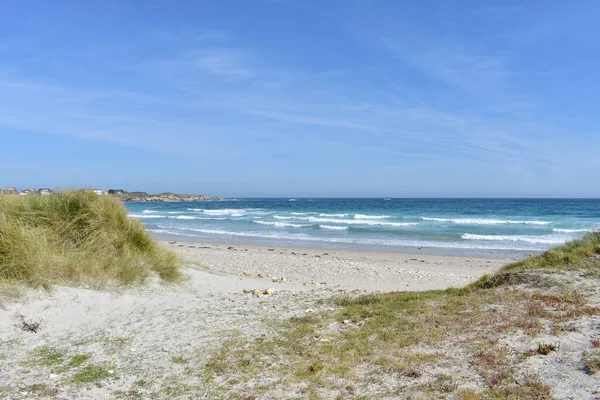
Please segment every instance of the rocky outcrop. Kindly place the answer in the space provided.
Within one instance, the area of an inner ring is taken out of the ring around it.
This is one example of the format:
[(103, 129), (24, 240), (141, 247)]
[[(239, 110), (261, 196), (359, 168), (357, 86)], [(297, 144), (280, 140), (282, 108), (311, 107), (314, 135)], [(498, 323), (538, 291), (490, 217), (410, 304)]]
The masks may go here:
[(224, 198), (216, 196), (200, 195), (175, 194), (171, 193), (166, 193), (154, 195), (142, 192), (132, 192), (116, 196), (125, 202), (182, 202), (205, 201), (213, 201), (224, 200)]

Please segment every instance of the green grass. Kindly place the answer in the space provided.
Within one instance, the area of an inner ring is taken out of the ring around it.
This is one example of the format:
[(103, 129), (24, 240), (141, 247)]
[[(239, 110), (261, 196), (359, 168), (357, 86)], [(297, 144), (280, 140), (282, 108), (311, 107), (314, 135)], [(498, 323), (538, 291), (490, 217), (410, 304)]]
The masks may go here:
[(65, 359), (65, 355), (64, 352), (49, 346), (45, 346), (38, 349), (34, 352), (34, 359), (27, 363), (32, 366), (54, 367), (63, 363)]
[(566, 270), (574, 270), (589, 269), (594, 271), (598, 270), (598, 260), (600, 256), (600, 232), (592, 232), (587, 234), (581, 240), (575, 240), (560, 246), (551, 249), (538, 256), (532, 257), (528, 257), (520, 261), (506, 265), (502, 269), (492, 276), (486, 275), (474, 283), (466, 287), (471, 289), (484, 288), (488, 288), (499, 285), (515, 284), (522, 283), (522, 276), (528, 277), (527, 272), (538, 270), (543, 270), (547, 272)]
[(68, 364), (67, 363), (67, 368), (76, 368), (84, 364), (87, 360), (91, 358), (92, 355), (88, 353), (84, 354), (79, 354), (71, 357), (71, 358)]
[(75, 374), (72, 379), (72, 382), (79, 384), (95, 382), (101, 380), (115, 377), (115, 370), (113, 366), (106, 364), (92, 364), (94, 365), (89, 365), (83, 368)]
[(48, 196), (16, 196), (0, 195), (0, 283), (25, 283), (32, 286), (47, 286), (54, 283), (101, 283), (109, 281), (119, 281), (123, 283), (131, 283), (142, 280), (152, 273), (158, 274), (163, 280), (172, 282), (180, 279), (179, 260), (176, 254), (162, 248), (150, 238), (140, 222), (128, 218), (126, 208), (112, 196), (100, 196), (86, 191), (66, 191)]
[(172, 356), (171, 359), (172, 362), (175, 363), (180, 364), (184, 364), (188, 362), (189, 360), (186, 358), (182, 356)]
[[(262, 380), (278, 383), (279, 387), (293, 387), (307, 393), (346, 393), (349, 383), (358, 392), (376, 390), (379, 396), (385, 394), (385, 385), (378, 383), (377, 377), (384, 376), (394, 381), (413, 382), (399, 387), (397, 394), (426, 393), (428, 398), (444, 398), (447, 393), (454, 392), (463, 398), (551, 398), (550, 389), (533, 376), (519, 378), (517, 365), (528, 355), (511, 353), (498, 342), (502, 337), (517, 332), (533, 337), (548, 330), (559, 332), (566, 321), (589, 315), (600, 315), (600, 308), (589, 305), (584, 297), (570, 291), (568, 287), (554, 286), (552, 295), (543, 291), (551, 277), (543, 276), (562, 270), (580, 270), (583, 275), (600, 275), (600, 233), (590, 233), (582, 239), (551, 250), (541, 255), (508, 265), (492, 276), (487, 276), (464, 288), (418, 292), (371, 293), (355, 297), (347, 295), (330, 300), (338, 309), (290, 319), (281, 323), (272, 337), (249, 340), (237, 337), (225, 343), (206, 364), (205, 378), (207, 383), (217, 384), (229, 393), (242, 392)], [(444, 375), (431, 374), (436, 366), (454, 363), (465, 365), (465, 359), (452, 361), (453, 353), (457, 348), (486, 386), (482, 393), (471, 391)], [(584, 361), (588, 373), (597, 373), (598, 356), (589, 351)], [(527, 284), (536, 290), (520, 290), (519, 284)], [(553, 350), (543, 347), (540, 355)]]

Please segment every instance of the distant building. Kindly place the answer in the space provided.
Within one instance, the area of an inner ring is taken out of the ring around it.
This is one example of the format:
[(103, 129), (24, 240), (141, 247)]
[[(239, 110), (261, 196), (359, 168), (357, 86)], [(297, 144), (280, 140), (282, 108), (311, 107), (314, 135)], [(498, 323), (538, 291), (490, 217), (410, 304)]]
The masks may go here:
[(120, 189), (109, 189), (108, 192), (109, 195), (124, 195), (125, 193), (125, 191)]
[(91, 191), (98, 195), (102, 195), (105, 193), (100, 189), (92, 189)]
[(34, 195), (39, 193), (37, 189), (26, 189), (22, 191), (21, 190), (20, 195)]
[(13, 187), (10, 187), (5, 190), (4, 189), (4, 194), (16, 194), (18, 193), (17, 189)]
[(53, 191), (51, 189), (47, 188), (42, 188), (40, 189), (39, 190), (39, 194), (42, 195), (49, 195), (53, 193)]

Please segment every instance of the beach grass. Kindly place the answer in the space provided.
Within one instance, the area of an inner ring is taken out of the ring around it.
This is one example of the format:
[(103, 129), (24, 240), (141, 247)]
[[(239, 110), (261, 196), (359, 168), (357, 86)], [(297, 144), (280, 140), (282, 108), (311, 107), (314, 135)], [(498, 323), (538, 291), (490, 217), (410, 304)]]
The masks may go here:
[(164, 281), (173, 282), (180, 280), (180, 263), (177, 255), (162, 248), (150, 238), (139, 221), (130, 219), (124, 206), (111, 196), (101, 196), (85, 191), (65, 191), (48, 196), (0, 196), (0, 283), (24, 283), (35, 287), (56, 284), (89, 284), (115, 281), (130, 283), (143, 280), (153, 273), (158, 274)]
[[(597, 269), (600, 259), (600, 232), (589, 232), (582, 239), (570, 241), (564, 245), (553, 248), (535, 257), (528, 257), (522, 260), (506, 265), (502, 268), (493, 276), (485, 275), (465, 289), (470, 290), (480, 288), (489, 288), (494, 286), (524, 283), (523, 280), (527, 280), (536, 279), (536, 274), (531, 273), (535, 271), (548, 271), (589, 270), (593, 271)], [(543, 279), (538, 274), (537, 279)]]
[[(545, 357), (556, 349), (556, 345), (538, 342), (537, 347), (516, 352), (507, 346), (505, 340), (515, 334), (533, 339), (548, 331), (558, 336), (567, 331), (569, 321), (600, 315), (600, 307), (589, 303), (582, 294), (575, 293), (569, 285), (554, 285), (555, 273), (569, 272), (582, 277), (600, 274), (600, 233), (589, 233), (585, 237), (539, 255), (506, 266), (496, 273), (463, 288), (417, 292), (370, 293), (358, 296), (338, 296), (330, 300), (335, 309), (292, 318), (280, 324), (276, 334), (267, 338), (245, 339), (239, 337), (225, 343), (212, 357), (206, 365), (205, 379), (230, 395), (272, 381), (266, 390), (275, 393), (283, 387), (292, 388), (298, 394), (313, 398), (346, 397), (358, 398), (368, 393), (383, 397), (410, 396), (417, 398), (445, 398), (451, 393), (453, 398), (470, 399), (495, 398), (551, 398), (551, 389), (536, 376), (524, 374), (518, 365), (529, 357)], [(598, 357), (594, 349), (588, 353), (584, 362), (589, 373), (597, 373)], [(469, 387), (469, 382), (483, 382), (478, 388)]]

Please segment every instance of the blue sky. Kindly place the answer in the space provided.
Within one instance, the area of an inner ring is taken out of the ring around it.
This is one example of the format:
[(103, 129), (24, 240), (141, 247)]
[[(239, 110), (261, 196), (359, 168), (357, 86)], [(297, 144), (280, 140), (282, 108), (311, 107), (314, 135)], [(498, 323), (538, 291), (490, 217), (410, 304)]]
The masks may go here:
[(473, 1), (279, 0), (132, 0), (72, 1), (23, 0), (4, 2), (0, 18), (0, 186), (125, 188), (130, 190), (194, 192), (228, 196), (501, 197), (600, 197), (600, 126), (598, 114), (600, 99), (600, 3), (593, 1), (514, 1), (492, 2)]

